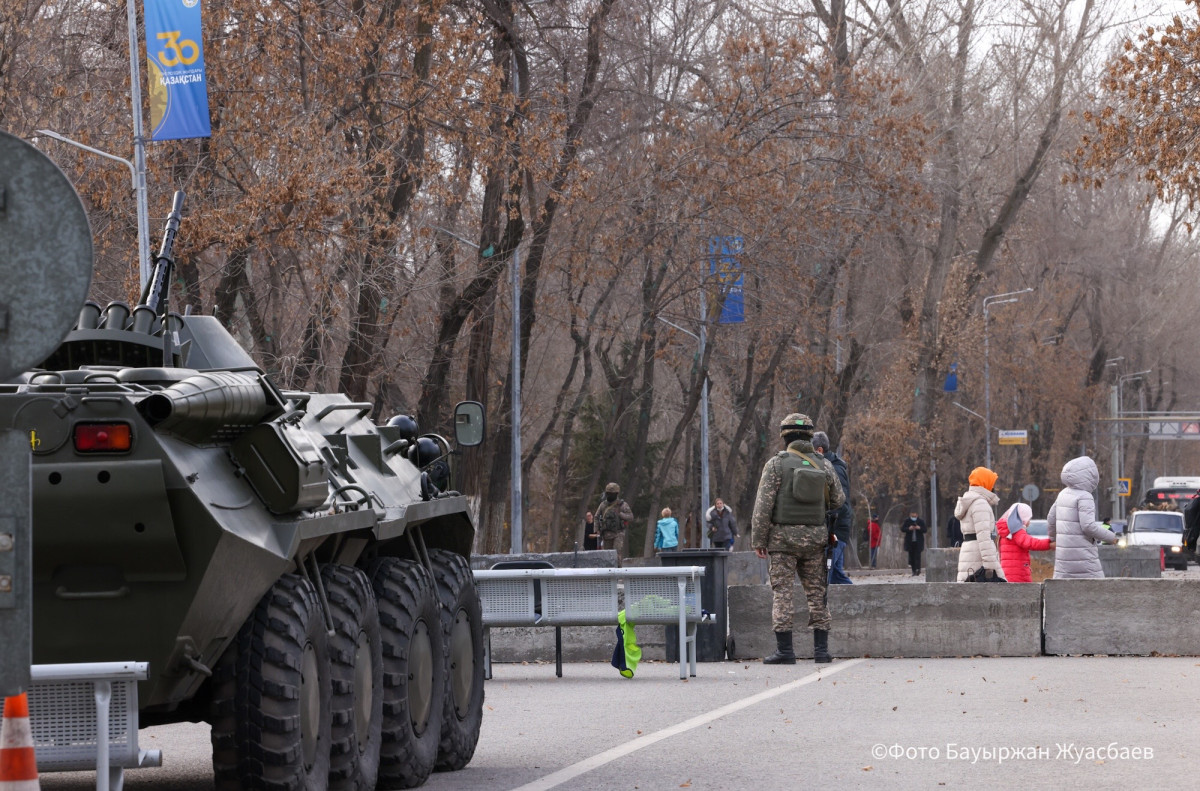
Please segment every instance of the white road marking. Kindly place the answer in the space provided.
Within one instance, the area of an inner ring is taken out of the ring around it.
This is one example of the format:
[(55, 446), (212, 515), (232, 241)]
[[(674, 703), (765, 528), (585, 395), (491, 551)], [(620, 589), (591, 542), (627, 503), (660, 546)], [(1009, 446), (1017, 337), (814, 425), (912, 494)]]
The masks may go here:
[(773, 689), (766, 690), (744, 699), (726, 705), (651, 734), (640, 737), (559, 770), (540, 779), (517, 788), (512, 791), (547, 791), (588, 772), (666, 739), (707, 724), (725, 716), (786, 693), (799, 687), (812, 683), (865, 661), (862, 657), (839, 662), (821, 670)]

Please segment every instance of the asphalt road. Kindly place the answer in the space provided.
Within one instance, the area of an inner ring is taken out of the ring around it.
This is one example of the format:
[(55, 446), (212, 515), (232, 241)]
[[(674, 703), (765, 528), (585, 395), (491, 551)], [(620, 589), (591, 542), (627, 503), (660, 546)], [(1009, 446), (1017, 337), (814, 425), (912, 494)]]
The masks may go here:
[[(787, 667), (748, 662), (701, 663), (698, 678), (680, 682), (673, 663), (643, 663), (635, 679), (623, 680), (607, 664), (566, 664), (563, 679), (555, 678), (553, 665), (496, 665), (486, 691), (484, 726), (474, 760), (461, 772), (434, 775), (424, 788), (439, 790), (551, 789), (922, 788), (998, 787), (1181, 788), (1194, 786), (1195, 764), (1188, 757), (1200, 737), (1192, 691), (1200, 681), (1200, 658), (1033, 657), (1025, 658), (840, 660), (819, 670), (810, 662)], [(141, 745), (163, 750), (164, 767), (127, 772), (126, 788), (189, 791), (212, 788), (206, 725), (178, 725), (142, 730)], [(93, 774), (44, 775), (42, 789), (94, 789)]]

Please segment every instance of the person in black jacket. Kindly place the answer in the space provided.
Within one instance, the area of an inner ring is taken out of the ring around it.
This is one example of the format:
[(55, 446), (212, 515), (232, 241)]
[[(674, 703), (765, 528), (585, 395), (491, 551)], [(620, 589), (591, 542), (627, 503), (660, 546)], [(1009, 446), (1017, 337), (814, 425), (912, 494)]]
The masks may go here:
[(1197, 550), (1197, 541), (1200, 537), (1200, 490), (1191, 499), (1183, 511), (1185, 519), (1185, 551), (1191, 552), (1195, 557)]
[(961, 528), (961, 522), (952, 512), (947, 523), (947, 535), (948, 539), (947, 546), (952, 547), (960, 546), (963, 540), (963, 534)]
[(917, 510), (912, 509), (908, 518), (902, 522), (900, 529), (904, 537), (904, 547), (908, 554), (913, 576), (918, 576), (921, 571), (921, 554), (924, 548), (924, 539), (927, 528), (925, 522), (919, 518)]
[(593, 550), (599, 549), (599, 536), (597, 524), (595, 524), (593, 512), (589, 510), (586, 513), (584, 520), (584, 538), (583, 547), (584, 551)]
[(852, 580), (844, 572), (844, 555), (850, 539), (850, 534), (853, 521), (853, 510), (851, 505), (848, 464), (830, 448), (830, 441), (826, 432), (815, 432), (812, 441), (814, 449), (830, 462), (840, 482), (846, 501), (837, 509), (827, 513), (827, 524), (830, 530), (837, 538), (837, 545), (831, 549), (827, 584), (852, 584)]

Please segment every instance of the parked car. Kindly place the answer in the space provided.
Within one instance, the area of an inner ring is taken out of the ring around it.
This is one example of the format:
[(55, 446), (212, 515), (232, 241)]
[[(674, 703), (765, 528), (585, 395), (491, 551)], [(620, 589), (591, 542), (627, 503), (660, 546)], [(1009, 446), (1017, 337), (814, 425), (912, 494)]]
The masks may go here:
[(1130, 516), (1126, 531), (1118, 541), (1118, 546), (1155, 545), (1162, 547), (1165, 564), (1175, 569), (1187, 570), (1187, 558), (1183, 548), (1184, 528), (1184, 515), (1177, 511), (1136, 511)]
[(1044, 538), (1048, 537), (1048, 521), (1045, 519), (1031, 519), (1029, 523), (1025, 528), (1028, 535), (1038, 538)]

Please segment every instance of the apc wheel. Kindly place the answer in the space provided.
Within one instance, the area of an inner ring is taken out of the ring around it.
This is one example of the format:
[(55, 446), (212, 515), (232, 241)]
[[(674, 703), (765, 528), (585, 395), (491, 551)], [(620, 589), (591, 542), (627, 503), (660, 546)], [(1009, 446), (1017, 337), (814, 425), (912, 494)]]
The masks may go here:
[[(243, 788), (279, 791), (321, 791), (328, 786), (330, 760), (331, 704), (331, 677), (327, 638), (323, 614), (315, 589), (306, 579), (290, 574), (280, 578), (262, 599), (237, 635), (233, 663), (234, 738), (230, 744), (225, 725), (219, 739), (214, 725), (214, 766), (227, 787), (234, 787), (227, 763), (236, 760), (236, 775)], [(219, 701), (220, 683), (216, 685), (214, 699)]]
[(335, 630), (330, 642), (333, 717), (331, 739), (330, 789), (334, 791), (365, 791), (376, 787), (380, 761), (383, 694), (383, 663), (380, 622), (375, 597), (370, 581), (362, 570), (351, 566), (330, 564), (322, 567), (321, 573)]
[(383, 661), (383, 708), (382, 745), (377, 786), (381, 789), (413, 788), (424, 783), (433, 770), (437, 757), (442, 714), (441, 703), (444, 693), (444, 652), (437, 600), (432, 581), (426, 569), (415, 562), (386, 557), (373, 560), (367, 569), (377, 600), (381, 633)]
[(482, 611), (478, 592), (467, 560), (460, 555), (444, 550), (431, 550), (430, 554), (441, 610), (443, 633), (446, 645), (447, 682), (437, 765), (437, 771), (454, 771), (465, 767), (473, 756), (480, 733), (484, 693)]
[(238, 774), (239, 765), (236, 726), (236, 666), (237, 648), (235, 639), (213, 667), (213, 675), (210, 682), (211, 688), (209, 719), (211, 726), (211, 741), (213, 752), (214, 783), (216, 791), (241, 791), (242, 786)]

